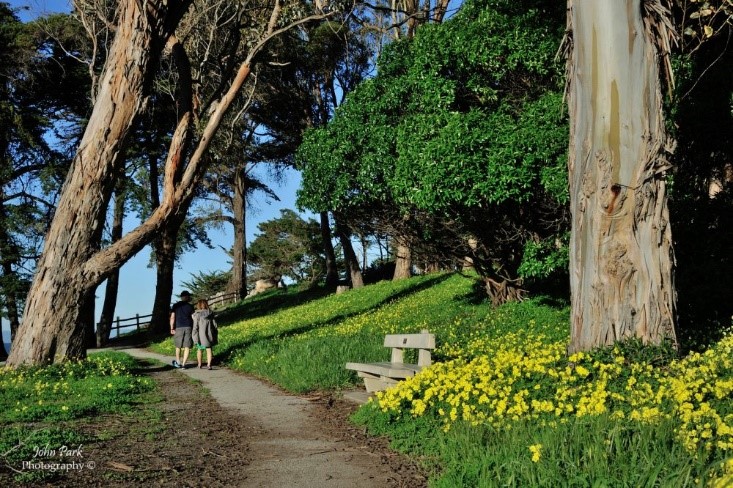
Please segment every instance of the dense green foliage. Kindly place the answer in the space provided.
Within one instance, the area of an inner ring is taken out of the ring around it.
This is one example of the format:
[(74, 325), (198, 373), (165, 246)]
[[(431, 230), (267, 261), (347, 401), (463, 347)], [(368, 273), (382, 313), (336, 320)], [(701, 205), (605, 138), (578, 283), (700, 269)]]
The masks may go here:
[(676, 277), (681, 335), (686, 346), (693, 347), (719, 335), (722, 327), (727, 325), (733, 312), (733, 256), (730, 251), (733, 246), (733, 211), (733, 174), (730, 169), (733, 158), (733, 72), (730, 68), (733, 62), (733, 52), (726, 38), (713, 38), (702, 45), (693, 58), (677, 58), (677, 87), (675, 101), (669, 108), (675, 136), (678, 140), (670, 203), (670, 214), (675, 240), (675, 252), (678, 265)]
[[(394, 43), (379, 57), (378, 74), (353, 91), (327, 126), (307, 132), (298, 153), (303, 180), (298, 203), (315, 211), (333, 210), (353, 222), (370, 221), (394, 234), (412, 236), (416, 248), (429, 247), (435, 253), (461, 257), (472, 254), (484, 264), (482, 270), (489, 273), (498, 266), (515, 278), (525, 244), (561, 235), (565, 226), (567, 128), (562, 106), (562, 67), (554, 59), (564, 24), (564, 8), (553, 2), (471, 1), (453, 18), (443, 24), (423, 26), (414, 38)], [(553, 258), (543, 264), (555, 270), (564, 263)], [(480, 244), (471, 251), (466, 244), (467, 237), (477, 238)], [(526, 257), (541, 261), (546, 256), (535, 251)], [(533, 276), (534, 267), (525, 267), (526, 276)]]
[(316, 283), (325, 273), (325, 259), (323, 251), (319, 224), (312, 219), (306, 220), (301, 219), (293, 210), (283, 209), (279, 218), (269, 220), (258, 224), (259, 232), (249, 246), (248, 259), (251, 266), (253, 279), (272, 278), (287, 278), (296, 282), (305, 282)]
[[(42, 240), (53, 212), (53, 205), (70, 159), (63, 151), (77, 139), (80, 124), (88, 109), (88, 82), (84, 67), (77, 59), (84, 56), (88, 44), (79, 24), (68, 15), (56, 15), (32, 23), (22, 23), (6, 2), (0, 2), (0, 43), (3, 47), (0, 53), (0, 305), (14, 330), (19, 321), (18, 317), (35, 267), (35, 258), (40, 252)], [(57, 141), (52, 149), (49, 140)]]

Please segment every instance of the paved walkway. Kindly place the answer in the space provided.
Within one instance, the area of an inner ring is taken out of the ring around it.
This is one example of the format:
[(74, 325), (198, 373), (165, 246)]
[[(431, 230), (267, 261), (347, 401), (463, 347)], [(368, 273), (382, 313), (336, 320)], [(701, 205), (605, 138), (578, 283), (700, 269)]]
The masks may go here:
[[(314, 407), (305, 399), (285, 394), (269, 385), (219, 366), (211, 370), (196, 368), (195, 359), (193, 365), (179, 371), (193, 379), (199, 381), (222, 406), (237, 412), (250, 421), (256, 432), (251, 438), (242, 440), (249, 444), (253, 462), (242, 469), (248, 470), (247, 487), (296, 487), (300, 488), (343, 487), (383, 487), (395, 484), (394, 474), (389, 467), (380, 462), (379, 456), (362, 449), (348, 446), (345, 442), (329, 437), (319, 426)], [(136, 348), (119, 349), (137, 358), (154, 359), (170, 365), (171, 357)]]

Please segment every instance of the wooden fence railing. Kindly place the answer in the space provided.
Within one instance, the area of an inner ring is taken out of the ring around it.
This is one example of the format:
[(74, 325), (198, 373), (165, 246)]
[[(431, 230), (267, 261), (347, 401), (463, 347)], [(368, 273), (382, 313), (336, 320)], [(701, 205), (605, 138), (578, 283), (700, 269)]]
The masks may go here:
[[(110, 337), (119, 337), (121, 333), (128, 333), (133, 331), (138, 332), (143, 329), (149, 328), (152, 314), (140, 316), (138, 313), (133, 317), (122, 319), (119, 316), (113, 321), (110, 332)], [(239, 300), (239, 293), (234, 292), (230, 293), (219, 293), (207, 299), (210, 307), (213, 308), (235, 302)], [(97, 322), (98, 329), (101, 323)], [(123, 329), (129, 329), (122, 332)]]
[(211, 308), (215, 308), (221, 305), (226, 305), (240, 300), (240, 296), (238, 292), (232, 292), (230, 293), (219, 293), (207, 299), (208, 304)]
[[(119, 337), (121, 334), (121, 329), (129, 329), (134, 328), (134, 332), (138, 332), (142, 329), (147, 329), (150, 324), (150, 317), (151, 319), (153, 314), (141, 316), (137, 313), (134, 317), (122, 319), (118, 317), (113, 321), (110, 333), (110, 337)], [(126, 330), (125, 333), (132, 332), (132, 330)], [(98, 329), (101, 323), (101, 321), (97, 325)], [(149, 319), (146, 322), (145, 319)]]

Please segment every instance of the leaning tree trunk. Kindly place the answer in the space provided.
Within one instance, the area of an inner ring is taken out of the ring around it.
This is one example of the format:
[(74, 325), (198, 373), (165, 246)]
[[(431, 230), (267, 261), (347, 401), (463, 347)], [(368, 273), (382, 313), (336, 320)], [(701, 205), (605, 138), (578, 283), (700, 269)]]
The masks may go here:
[(327, 287), (335, 287), (338, 282), (338, 272), (336, 262), (335, 252), (332, 241), (328, 212), (320, 212), (320, 228), (326, 260), (326, 274), (325, 283)]
[(675, 344), (675, 292), (673, 280), (674, 259), (668, 213), (665, 174), (669, 166), (666, 156), (672, 146), (664, 125), (659, 67), (667, 50), (670, 33), (669, 12), (660, 3), (637, 0), (569, 0), (568, 21), (572, 31), (572, 49), (568, 62), (570, 132), (569, 169), (572, 221), (570, 252), (570, 274), (572, 301), (570, 351), (586, 350), (636, 336), (646, 343), (659, 343), (668, 338)]
[[(107, 257), (104, 268), (100, 269), (99, 262), (91, 259), (98, 247), (106, 210), (121, 163), (122, 144), (143, 104), (165, 42), (190, 4), (190, 0), (163, 2), (153, 0), (143, 3), (132, 0), (126, 0), (119, 3), (119, 21), (100, 84), (96, 102), (64, 185), (25, 306), (22, 325), (19, 329), (7, 365), (16, 366), (26, 363), (41, 364), (85, 355), (82, 314), (93, 291), (109, 272), (126, 260), (127, 256)], [(134, 247), (143, 247), (141, 241)]]
[[(105, 289), (105, 296), (99, 323), (97, 324), (96, 337), (96, 343), (97, 347), (103, 347), (108, 344), (116, 307), (118, 297), (119, 281), (119, 268), (108, 276)], [(111, 230), (111, 243), (119, 241), (122, 237), (123, 233), (123, 223), (125, 212), (125, 195), (122, 185), (119, 185), (115, 195), (115, 201), (113, 215), (113, 220)]]

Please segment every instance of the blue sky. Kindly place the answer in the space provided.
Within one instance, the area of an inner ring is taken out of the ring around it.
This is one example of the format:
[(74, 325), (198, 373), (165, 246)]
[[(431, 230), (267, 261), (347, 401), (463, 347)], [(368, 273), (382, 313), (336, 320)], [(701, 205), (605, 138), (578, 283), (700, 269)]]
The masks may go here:
[[(150, 256), (150, 250), (147, 246), (120, 269), (120, 285), (116, 315), (122, 318), (133, 317), (137, 314), (146, 315), (151, 312), (155, 291), (155, 270), (148, 267)], [(222, 230), (213, 230), (209, 233), (214, 249), (209, 249), (203, 246), (192, 252), (185, 254), (179, 262), (174, 273), (174, 290), (177, 295), (182, 289), (182, 282), (189, 281), (192, 274), (202, 271), (228, 270), (231, 266), (228, 257), (223, 249), (229, 249), (234, 241), (230, 227)], [(300, 181), (299, 175), (296, 171), (290, 170), (281, 185), (269, 181), (271, 187), (279, 197), (281, 201), (268, 201), (261, 195), (254, 195), (251, 199), (251, 209), (248, 209), (246, 226), (247, 230), (247, 241), (251, 242), (257, 230), (258, 223), (278, 217), (282, 208), (295, 209), (295, 193)], [(7, 2), (13, 7), (29, 7), (17, 13), (24, 22), (45, 13), (70, 11), (69, 2), (56, 0), (49, 1), (37, 0), (12, 0)], [(98, 320), (104, 296), (104, 282), (97, 290), (97, 301), (96, 316)], [(126, 221), (124, 231), (128, 233), (137, 222), (131, 218)], [(5, 342), (10, 339), (6, 321), (3, 321), (2, 329)], [(262, 178), (267, 181), (267, 176), (263, 173)]]

